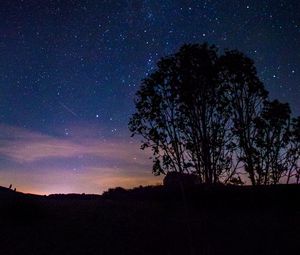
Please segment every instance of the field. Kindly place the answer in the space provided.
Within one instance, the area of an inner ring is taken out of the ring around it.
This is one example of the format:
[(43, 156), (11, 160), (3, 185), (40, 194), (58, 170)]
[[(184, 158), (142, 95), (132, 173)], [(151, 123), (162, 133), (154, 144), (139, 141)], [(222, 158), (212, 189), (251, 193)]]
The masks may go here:
[(7, 255), (19, 254), (30, 255), (81, 254), (85, 255), (108, 254), (228, 254), (296, 254), (300, 251), (299, 243), (300, 237), (300, 186), (292, 185), (280, 185), (265, 187), (212, 187), (198, 186), (191, 188), (186, 188), (183, 193), (179, 188), (167, 189), (161, 186), (136, 188), (128, 191), (121, 189), (110, 190), (103, 195), (80, 195), (76, 194), (62, 195), (40, 196), (19, 193), (5, 188), (0, 188), (0, 254)]

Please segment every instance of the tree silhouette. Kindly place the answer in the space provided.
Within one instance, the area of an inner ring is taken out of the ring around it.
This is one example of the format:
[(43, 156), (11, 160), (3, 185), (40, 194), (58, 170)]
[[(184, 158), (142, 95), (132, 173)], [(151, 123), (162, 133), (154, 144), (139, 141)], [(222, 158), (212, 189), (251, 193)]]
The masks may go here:
[(255, 154), (256, 158), (254, 166), (255, 166), (256, 180), (257, 184), (277, 184), (282, 177), (287, 173), (288, 167), (288, 157), (287, 150), (289, 142), (290, 110), (289, 104), (280, 103), (277, 99), (271, 102), (267, 101), (260, 116), (255, 121), (255, 125), (257, 129), (255, 140), (256, 149)]
[(264, 103), (267, 98), (268, 93), (265, 89), (263, 84), (258, 77), (253, 61), (240, 52), (236, 51), (226, 51), (224, 55), (220, 57), (220, 61), (222, 80), (228, 91), (227, 96), (231, 105), (232, 123), (232, 130), (235, 136), (235, 140), (233, 140), (236, 146), (236, 158), (243, 163), (244, 170), (248, 173), (250, 181), (254, 185), (258, 184), (256, 178), (256, 173), (255, 164), (257, 157), (255, 147), (255, 142), (254, 138), (257, 132), (257, 128), (254, 121), (261, 113)]
[(219, 73), (219, 60), (216, 47), (204, 45), (185, 45), (174, 55), (163, 59), (158, 62), (158, 70), (145, 79), (140, 89), (137, 93), (136, 104), (137, 111), (132, 117), (129, 123), (129, 127), (133, 135), (140, 134), (143, 138), (141, 149), (151, 147), (154, 158), (153, 170), (154, 174), (164, 173), (168, 170), (182, 172), (197, 172), (200, 182), (215, 183), (224, 175), (233, 176), (231, 151), (229, 144), (231, 139), (229, 139), (230, 105), (221, 81)]
[(240, 167), (247, 173), (252, 185), (258, 185), (277, 184), (285, 176), (288, 182), (294, 177), (299, 183), (300, 175), (299, 165), (300, 145), (300, 117), (291, 120), (291, 112), (288, 104), (284, 104), (276, 100), (268, 102), (268, 93), (258, 77), (253, 61), (238, 51), (225, 51), (223, 55), (218, 54), (218, 50), (214, 45), (202, 44), (190, 44), (182, 46), (178, 52), (172, 55), (161, 59), (157, 65), (157, 70), (144, 79), (135, 99), (136, 111), (132, 116), (129, 122), (129, 128), (133, 136), (137, 134), (143, 137), (141, 149), (151, 148), (153, 156), (153, 173), (157, 175), (173, 172), (196, 174), (200, 183), (214, 184), (219, 182), (244, 184), (237, 171)]
[(137, 112), (132, 117), (129, 123), (129, 128), (133, 134), (140, 134), (144, 138), (140, 149), (151, 148), (153, 155), (153, 171), (156, 176), (169, 170), (177, 171), (182, 173), (186, 166), (184, 143), (180, 128), (179, 113), (178, 90), (175, 88), (177, 80), (176, 64), (173, 60), (173, 56), (161, 60), (158, 64), (158, 70), (145, 79), (139, 91), (137, 92), (136, 105)]
[(179, 78), (178, 86), (179, 92), (179, 99), (181, 106), (180, 111), (180, 117), (182, 131), (190, 164), (195, 170), (199, 177), (201, 182), (210, 183), (217, 183), (224, 175), (227, 177), (231, 176), (232, 163), (231, 150), (229, 149), (230, 137), (229, 127), (230, 115), (229, 103), (219, 75), (218, 57), (216, 47), (205, 44), (201, 45), (184, 45), (175, 56), (178, 67), (177, 74)]
[(296, 183), (299, 184), (300, 178), (300, 116), (296, 117), (298, 118), (293, 118), (292, 121), (291, 125), (290, 138), (289, 145), (287, 153), (288, 168), (287, 177), (287, 183), (289, 183), (291, 179), (291, 178), (295, 177), (296, 179)]

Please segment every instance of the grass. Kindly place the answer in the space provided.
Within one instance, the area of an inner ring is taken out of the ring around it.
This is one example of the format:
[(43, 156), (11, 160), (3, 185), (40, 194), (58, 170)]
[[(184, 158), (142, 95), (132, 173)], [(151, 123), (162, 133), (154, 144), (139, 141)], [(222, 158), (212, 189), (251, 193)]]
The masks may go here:
[(182, 199), (182, 192), (178, 189), (167, 189), (161, 186), (151, 187), (142, 187), (130, 190), (116, 189), (105, 193), (101, 196), (93, 195), (75, 195), (33, 196), (11, 191), (4, 188), (0, 189), (0, 254), (8, 255), (13, 254), (31, 255), (78, 254), (88, 255), (101, 254), (227, 254), (294, 254), (299, 251), (297, 245), (300, 238), (300, 186), (292, 185), (281, 185), (265, 187), (205, 187), (201, 186), (185, 189), (186, 203)]

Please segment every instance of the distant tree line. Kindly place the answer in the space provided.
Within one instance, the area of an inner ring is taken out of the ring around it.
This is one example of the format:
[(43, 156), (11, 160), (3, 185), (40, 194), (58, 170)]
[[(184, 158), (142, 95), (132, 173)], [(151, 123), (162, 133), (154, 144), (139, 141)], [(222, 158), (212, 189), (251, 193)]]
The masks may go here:
[(133, 136), (137, 134), (143, 137), (141, 149), (151, 148), (152, 152), (153, 170), (154, 175), (165, 174), (171, 171), (182, 173), (192, 173), (197, 175), (200, 183), (212, 184), (221, 182), (241, 184), (247, 175), (252, 185), (263, 185), (295, 182), (299, 183), (300, 175), (300, 117), (292, 117), (289, 104), (269, 99), (268, 92), (259, 78), (253, 61), (242, 53), (235, 50), (226, 50), (223, 54), (219, 54), (217, 47), (206, 44), (189, 44), (181, 47), (179, 51), (173, 55), (161, 59), (157, 65), (157, 70), (144, 79), (135, 99), (136, 111), (130, 119), (129, 128)]

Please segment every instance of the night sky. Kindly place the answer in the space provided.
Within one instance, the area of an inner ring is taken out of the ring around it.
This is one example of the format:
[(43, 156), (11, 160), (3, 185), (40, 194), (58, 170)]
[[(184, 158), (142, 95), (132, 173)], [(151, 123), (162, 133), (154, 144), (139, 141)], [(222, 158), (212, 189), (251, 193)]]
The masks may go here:
[(206, 42), (217, 45), (221, 49), (239, 49), (254, 60), (260, 77), (269, 91), (271, 97), (290, 103), (294, 114), (300, 115), (300, 49), (300, 1), (261, 0), (251, 1), (234, 0), (214, 1), (165, 1), (136, 0), (132, 1), (52, 0), (47, 1), (41, 0), (2, 0), (0, 6), (0, 185), (7, 186), (11, 185), (21, 191), (41, 194), (58, 193), (100, 193), (110, 187), (120, 186), (127, 187), (159, 183), (162, 179), (152, 176), (150, 154), (139, 150), (139, 138), (131, 139), (127, 126), (129, 118), (134, 111), (133, 99), (141, 80), (155, 69), (155, 64), (159, 58), (175, 52), (184, 43), (201, 43)]

